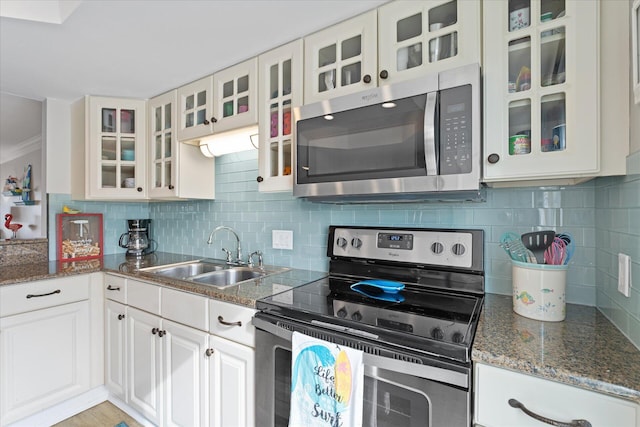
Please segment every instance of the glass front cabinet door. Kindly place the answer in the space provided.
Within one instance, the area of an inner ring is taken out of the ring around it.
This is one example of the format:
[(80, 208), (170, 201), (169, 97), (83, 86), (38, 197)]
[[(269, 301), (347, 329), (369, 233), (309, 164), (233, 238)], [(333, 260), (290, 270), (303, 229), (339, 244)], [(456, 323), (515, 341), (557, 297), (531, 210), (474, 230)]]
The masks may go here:
[(292, 157), (295, 134), (294, 108), (299, 107), (302, 103), (303, 79), (302, 70), (303, 46), (302, 40), (298, 40), (263, 54), (259, 58), (259, 109), (260, 124), (259, 133), (259, 170), (258, 183), (259, 191), (267, 192), (272, 191), (291, 191), (293, 183), (292, 178)]
[(600, 146), (598, 120), (598, 2), (567, 0), (506, 0), (484, 2), (484, 114), (485, 124), (483, 168), (485, 181), (534, 180), (553, 178), (576, 178), (595, 175), (599, 169)]
[(213, 131), (213, 76), (208, 76), (178, 88), (178, 106), (179, 122), (177, 130), (178, 141), (187, 141), (210, 135)]
[(305, 64), (304, 100), (305, 104), (311, 103), (377, 86), (377, 12), (373, 10), (308, 36), (304, 38)]
[(480, 17), (481, 1), (451, 0), (405, 1), (400, 0), (387, 3), (378, 9), (378, 70), (379, 84), (386, 84), (418, 77), (427, 72), (435, 72), (462, 65), (481, 62), (481, 36)]
[(89, 154), (87, 167), (88, 185), (86, 192), (86, 197), (92, 199), (143, 199), (147, 197), (146, 178), (145, 140), (146, 118), (146, 101), (142, 100), (123, 99), (99, 97), (89, 97), (88, 108), (89, 136)]
[(172, 91), (149, 100), (148, 106), (149, 124), (149, 142), (148, 146), (149, 164), (149, 197), (156, 198), (174, 197), (176, 193), (175, 179), (177, 175), (176, 171), (177, 165), (176, 156), (177, 152), (175, 127), (177, 91)]
[(213, 129), (216, 133), (257, 124), (258, 119), (257, 104), (257, 58), (253, 58), (244, 62), (215, 73), (213, 77), (214, 97), (213, 109), (214, 123)]

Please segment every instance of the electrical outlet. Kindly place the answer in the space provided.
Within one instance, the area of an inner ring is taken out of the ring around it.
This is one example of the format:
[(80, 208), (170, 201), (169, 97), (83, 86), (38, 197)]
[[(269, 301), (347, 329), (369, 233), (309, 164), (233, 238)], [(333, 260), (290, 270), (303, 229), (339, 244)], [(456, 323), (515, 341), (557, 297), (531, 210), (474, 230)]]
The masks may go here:
[(293, 230), (272, 230), (272, 249), (284, 249), (293, 250)]
[(630, 296), (631, 278), (631, 266), (630, 257), (622, 253), (618, 253), (618, 291), (628, 298)]

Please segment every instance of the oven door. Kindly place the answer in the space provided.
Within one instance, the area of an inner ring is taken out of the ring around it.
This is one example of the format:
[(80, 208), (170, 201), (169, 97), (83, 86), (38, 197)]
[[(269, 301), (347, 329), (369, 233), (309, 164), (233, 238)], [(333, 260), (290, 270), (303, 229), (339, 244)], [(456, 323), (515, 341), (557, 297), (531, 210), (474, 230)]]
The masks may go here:
[[(392, 427), (469, 426), (471, 421), (471, 394), (468, 388), (445, 383), (447, 378), (451, 378), (455, 382), (469, 382), (468, 373), (464, 379), (460, 373), (442, 372), (446, 370), (364, 353), (365, 367), (363, 413), (363, 427)], [(277, 427), (288, 427), (291, 386), (291, 332), (253, 318), (256, 329), (256, 419), (260, 420), (261, 426)]]

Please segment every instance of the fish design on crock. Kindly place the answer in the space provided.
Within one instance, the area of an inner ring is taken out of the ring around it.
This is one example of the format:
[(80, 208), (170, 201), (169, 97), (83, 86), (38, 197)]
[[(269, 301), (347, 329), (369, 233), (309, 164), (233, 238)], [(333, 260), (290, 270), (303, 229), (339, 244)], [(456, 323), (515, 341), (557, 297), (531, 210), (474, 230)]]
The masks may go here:
[(517, 295), (516, 296), (516, 300), (520, 300), (523, 304), (528, 305), (534, 304), (536, 302), (535, 301), (532, 296), (525, 291), (524, 291)]
[(553, 289), (545, 288), (544, 288), (540, 290), (540, 292), (545, 293), (553, 293), (554, 291)]

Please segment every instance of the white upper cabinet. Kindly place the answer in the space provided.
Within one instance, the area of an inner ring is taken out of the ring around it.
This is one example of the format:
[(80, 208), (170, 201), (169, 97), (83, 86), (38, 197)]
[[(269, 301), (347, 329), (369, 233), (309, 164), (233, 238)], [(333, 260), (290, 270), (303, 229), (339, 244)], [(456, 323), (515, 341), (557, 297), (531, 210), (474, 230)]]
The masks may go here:
[(79, 199), (132, 200), (145, 199), (147, 195), (146, 174), (146, 101), (142, 100), (88, 96), (72, 105), (72, 160), (73, 168), (71, 174), (72, 196)]
[(376, 85), (377, 63), (377, 14), (374, 10), (310, 35), (304, 38), (305, 84), (304, 100), (306, 104), (362, 90)]
[(257, 68), (258, 58), (256, 57), (215, 73), (213, 77), (213, 92), (214, 96), (213, 111), (213, 131), (217, 133), (257, 124), (258, 119), (257, 82)]
[(387, 84), (418, 77), (427, 72), (434, 72), (462, 65), (481, 62), (480, 2), (459, 0), (434, 0), (430, 1), (394, 1), (386, 4), (378, 9), (378, 74), (380, 84)]
[(173, 199), (184, 198), (213, 199), (215, 195), (215, 162), (213, 158), (204, 157), (201, 153), (198, 146), (179, 142), (176, 137), (177, 120), (177, 91), (173, 90), (150, 100), (148, 104), (149, 141), (148, 148), (149, 196), (153, 199)]
[(188, 84), (177, 89), (178, 99), (178, 119), (179, 124), (177, 129), (178, 141), (187, 141), (209, 135), (213, 132), (213, 125), (212, 121), (213, 113), (213, 76), (208, 76)]
[(177, 142), (174, 124), (176, 117), (177, 92), (175, 90), (149, 100), (148, 104), (149, 140), (148, 150), (149, 156), (149, 194), (151, 198), (175, 197), (177, 192), (175, 184), (175, 180), (177, 173), (176, 155), (177, 151)]
[(259, 68), (259, 138), (260, 142), (259, 155), (259, 175), (257, 179), (259, 184), (259, 191), (267, 192), (274, 191), (291, 191), (293, 183), (292, 178), (292, 156), (295, 137), (295, 121), (292, 115), (294, 109), (302, 104), (303, 92), (302, 70), (303, 44), (302, 40), (298, 40), (263, 54), (258, 58)]
[(421, 1), (393, 1), (379, 8), (305, 37), (305, 87), (304, 100), (306, 104), (356, 92), (363, 89), (415, 78), (428, 73), (481, 61), (481, 49), (480, 2), (456, 0), (425, 0)]
[(506, 0), (484, 2), (484, 124), (484, 180), (488, 182), (593, 176), (599, 172), (600, 150), (598, 131), (599, 116), (598, 111), (598, 13), (599, 3), (570, 0)]

